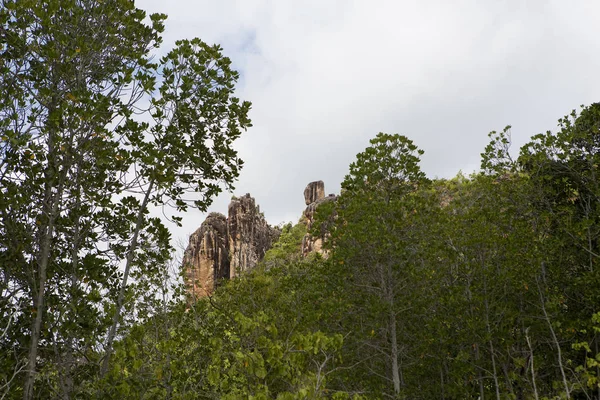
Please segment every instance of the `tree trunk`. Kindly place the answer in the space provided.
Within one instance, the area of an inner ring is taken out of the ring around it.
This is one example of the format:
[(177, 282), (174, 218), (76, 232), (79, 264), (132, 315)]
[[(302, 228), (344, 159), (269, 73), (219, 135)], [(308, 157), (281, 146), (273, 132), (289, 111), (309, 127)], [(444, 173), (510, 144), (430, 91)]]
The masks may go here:
[(443, 368), (444, 367), (440, 366), (440, 380), (441, 398), (443, 400), (445, 400), (445, 390), (444, 377)]
[(494, 381), (497, 400), (500, 400), (500, 393), (498, 377), (497, 372), (497, 368), (495, 358), (495, 352), (492, 340), (491, 339), (492, 335), (491, 328), (489, 320), (489, 307), (487, 285), (487, 279), (484, 278), (485, 306), (485, 316), (486, 328), (489, 339), (488, 342), (492, 364), (493, 379)]
[[(62, 381), (63, 393), (63, 398), (68, 400), (72, 397), (74, 386), (74, 382), (72, 372), (75, 364), (74, 347), (74, 341), (72, 336), (67, 333), (65, 354), (62, 369), (63, 377)], [(71, 265), (72, 269), (71, 276), (71, 294), (70, 303), (72, 304), (78, 300), (72, 296), (78, 288), (79, 278), (77, 273), (79, 265), (79, 256), (81, 237), (81, 233), (80, 218), (77, 218), (74, 224), (71, 253)], [(81, 206), (81, 170), (79, 166), (75, 173), (75, 188), (76, 196), (74, 208), (78, 213)]]
[(393, 308), (390, 312), (390, 338), (391, 342), (392, 370), (392, 375), (394, 388), (394, 392), (397, 396), (400, 392), (400, 377), (398, 359), (398, 346), (397, 342), (396, 321), (395, 313), (394, 313)]
[(25, 380), (23, 394), (24, 400), (29, 400), (33, 398), (33, 393), (38, 349), (44, 310), (45, 312), (45, 288), (47, 276), (47, 269), (50, 257), (51, 243), (53, 239), (55, 218), (58, 211), (58, 200), (60, 191), (54, 195), (52, 193), (52, 186), (49, 185), (46, 190), (45, 213), (48, 218), (48, 223), (40, 237), (40, 254), (37, 261), (39, 277), (37, 292), (34, 298), (34, 307), (36, 315), (31, 328), (32, 332), (28, 358), (28, 367)]
[(567, 399), (571, 399), (570, 392), (568, 382), (563, 364), (561, 347), (551, 322), (549, 316), (545, 307), (545, 300), (542, 293), (542, 290), (539, 284), (539, 279), (537, 283), (540, 300), (541, 307), (543, 312), (544, 318), (549, 328), (552, 338), (553, 342), (557, 349), (557, 355), (558, 363), (561, 374), (566, 397)]
[[(480, 393), (479, 400), (484, 400), (485, 396), (484, 386), (483, 377), (481, 370), (481, 368), (477, 368), (478, 372), (479, 391)], [(476, 360), (479, 361), (480, 357), (479, 349), (479, 345), (475, 343), (475, 352)]]
[[(45, 306), (45, 293), (48, 267), (52, 241), (54, 237), (55, 221), (59, 211), (59, 201), (62, 197), (63, 184), (68, 166), (63, 166), (62, 176), (57, 177), (58, 169), (56, 163), (55, 143), (56, 133), (51, 131), (48, 140), (48, 158), (49, 162), (45, 173), (46, 185), (42, 207), (42, 218), (47, 218), (47, 221), (42, 221), (41, 233), (39, 240), (39, 251), (37, 259), (38, 281), (37, 293), (32, 293), (35, 316), (31, 328), (31, 340), (29, 349), (27, 369), (23, 391), (23, 400), (32, 400), (34, 393), (34, 386), (38, 349)], [(35, 287), (36, 280), (35, 273), (32, 279), (33, 287)], [(53, 114), (54, 110), (49, 110), (49, 114)]]
[(113, 344), (118, 326), (124, 301), (125, 291), (135, 252), (137, 250), (139, 234), (141, 230), (144, 219), (144, 214), (150, 198), (154, 185), (154, 181), (150, 181), (143, 200), (137, 215), (136, 225), (134, 229), (134, 233), (129, 245), (123, 277), (117, 300), (117, 305), (111, 326), (108, 335), (105, 349), (106, 353), (104, 357), (101, 369), (101, 376), (104, 376), (108, 370), (109, 363), (113, 348)]
[(534, 361), (533, 346), (532, 348), (531, 340), (528, 334), (529, 329), (528, 327), (525, 331), (525, 335), (526, 339), (530, 352), (530, 367), (532, 378), (532, 385), (534, 392), (534, 396), (535, 400), (539, 400), (539, 397), (536, 384), (535, 372)]
[(391, 352), (390, 356), (391, 360), (391, 372), (395, 395), (399, 395), (401, 386), (400, 369), (398, 361), (399, 353), (398, 348), (397, 327), (397, 323), (395, 311), (395, 294), (393, 288), (394, 281), (391, 266), (387, 264), (385, 265), (380, 265), (379, 269), (383, 299), (389, 308), (389, 325), (388, 329), (391, 343)]

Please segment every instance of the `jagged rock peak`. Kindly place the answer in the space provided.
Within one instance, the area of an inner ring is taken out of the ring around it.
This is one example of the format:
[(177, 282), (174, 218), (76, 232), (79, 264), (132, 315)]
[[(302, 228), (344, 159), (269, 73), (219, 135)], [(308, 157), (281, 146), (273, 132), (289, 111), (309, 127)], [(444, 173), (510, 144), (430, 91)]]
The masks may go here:
[(228, 255), (227, 238), (227, 219), (223, 214), (217, 213), (210, 213), (206, 219), (201, 225), (190, 237), (188, 246), (184, 253), (183, 260), (185, 275), (185, 280), (188, 293), (198, 297), (209, 296), (217, 285), (219, 280), (229, 275), (230, 264)]
[(234, 277), (246, 270), (253, 268), (265, 255), (279, 235), (279, 230), (268, 225), (266, 220), (250, 194), (244, 196), (239, 198), (234, 198), (229, 205), (228, 210), (228, 233), (229, 251), (231, 263), (230, 277)]
[(318, 206), (324, 203), (337, 200), (337, 196), (333, 194), (329, 194), (326, 198), (325, 195), (324, 181), (317, 181), (309, 183), (304, 191), (305, 202), (307, 206), (304, 212), (304, 216), (306, 220), (307, 230), (302, 242), (302, 255), (305, 256), (313, 252), (317, 252), (325, 257), (329, 256), (327, 252), (323, 250), (323, 242), (328, 233), (322, 230), (320, 236), (314, 238), (309, 232), (311, 231), (314, 221), (315, 214)]
[(304, 191), (305, 204), (308, 205), (317, 201), (325, 197), (324, 181), (318, 181), (310, 182), (306, 187)]
[(183, 266), (188, 294), (191, 299), (210, 295), (223, 279), (233, 278), (243, 271), (253, 268), (264, 256), (266, 252), (279, 237), (280, 230), (269, 226), (259, 208), (249, 193), (239, 198), (234, 197), (228, 207), (228, 218), (219, 213), (210, 213), (199, 229), (191, 235), (188, 247), (184, 253)]

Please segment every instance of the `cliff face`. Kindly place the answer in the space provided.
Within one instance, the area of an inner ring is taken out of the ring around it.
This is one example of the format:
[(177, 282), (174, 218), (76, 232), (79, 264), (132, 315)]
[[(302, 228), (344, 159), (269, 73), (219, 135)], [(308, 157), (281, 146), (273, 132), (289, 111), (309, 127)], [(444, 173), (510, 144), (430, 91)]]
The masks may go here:
[(228, 217), (218, 213), (211, 213), (196, 232), (190, 236), (189, 244), (184, 254), (183, 260), (184, 276), (188, 293), (192, 298), (203, 297), (211, 294), (221, 280), (237, 276), (240, 272), (253, 268), (264, 256), (266, 252), (278, 238), (279, 230), (268, 225), (252, 197), (248, 194), (240, 198), (232, 200), (228, 208)]
[[(256, 266), (263, 258), (265, 254), (279, 238), (280, 230), (268, 225), (254, 199), (247, 194), (240, 198), (234, 198), (228, 206), (228, 216), (217, 213), (211, 213), (202, 224), (199, 229), (190, 236), (189, 244), (183, 256), (184, 277), (190, 299), (210, 295), (223, 279), (230, 279)], [(316, 181), (308, 184), (304, 192), (306, 208), (304, 212), (308, 232), (312, 228), (317, 207), (325, 202), (334, 201), (338, 198), (332, 194), (325, 196), (324, 181)], [(305, 257), (312, 252), (318, 252), (324, 256), (328, 256), (322, 247), (326, 232), (321, 232), (320, 236), (314, 237), (307, 232), (304, 236), (300, 250)]]
[(304, 216), (307, 221), (307, 232), (304, 237), (302, 243), (302, 253), (305, 257), (312, 252), (317, 252), (324, 256), (328, 255), (326, 251), (323, 248), (323, 242), (326, 232), (321, 232), (321, 236), (314, 237), (309, 233), (313, 227), (315, 214), (318, 206), (324, 203), (336, 200), (338, 198), (334, 194), (330, 194), (325, 198), (324, 181), (316, 181), (308, 184), (304, 191), (305, 203), (307, 206), (304, 212)]
[(188, 292), (197, 297), (202, 297), (210, 294), (215, 287), (219, 280), (230, 275), (230, 263), (228, 255), (227, 230), (227, 218), (223, 215), (219, 213), (211, 213), (202, 224), (199, 229), (190, 236), (189, 244), (184, 254), (183, 263), (185, 270), (184, 274)]
[(232, 200), (228, 208), (228, 235), (229, 253), (231, 266), (229, 278), (233, 278), (242, 272), (252, 268), (261, 260), (277, 239), (279, 235), (279, 230), (268, 225), (258, 206), (255, 205), (255, 199), (246, 194), (244, 197)]

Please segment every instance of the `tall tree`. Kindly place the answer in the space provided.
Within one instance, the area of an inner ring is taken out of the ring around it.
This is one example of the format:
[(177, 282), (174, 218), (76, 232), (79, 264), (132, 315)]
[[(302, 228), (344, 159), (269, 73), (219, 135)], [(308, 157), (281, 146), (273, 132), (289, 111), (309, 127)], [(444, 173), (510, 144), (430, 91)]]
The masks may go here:
[[(113, 342), (127, 297), (129, 274), (149, 263), (162, 265), (169, 252), (169, 236), (159, 220), (147, 217), (151, 206), (174, 205), (179, 211), (187, 208), (185, 193), (195, 192), (194, 204), (204, 210), (223, 183), (230, 188), (242, 165), (231, 144), (250, 123), (247, 114), (251, 105), (232, 96), (237, 75), (218, 46), (209, 46), (197, 39), (178, 42), (177, 47), (157, 63), (151, 63), (151, 52), (159, 43), (165, 15), (153, 14), (145, 24), (146, 13), (134, 7), (133, 1), (49, 0), (40, 2), (3, 0), (0, 9), (0, 151), (0, 198), (0, 259), (10, 267), (3, 268), (3, 289), (10, 299), (1, 305), (3, 314), (12, 316), (11, 328), (29, 322), (30, 328), (23, 331), (29, 347), (23, 393), (25, 400), (33, 397), (38, 363), (60, 359), (59, 382), (64, 397), (70, 397), (73, 390), (71, 371), (77, 363), (74, 352), (98, 347), (96, 342), (107, 334), (104, 370), (108, 367)], [(119, 280), (121, 265), (125, 268)]]
[[(49, 288), (49, 284), (60, 282), (62, 273), (68, 263), (71, 277), (77, 280), (77, 270), (81, 269), (80, 254), (87, 252), (100, 263), (93, 241), (97, 226), (92, 208), (101, 204), (98, 199), (109, 199), (120, 190), (119, 174), (127, 170), (126, 164), (119, 162), (118, 142), (111, 125), (116, 125), (138, 99), (149, 79), (148, 51), (158, 42), (163, 17), (154, 15), (152, 28), (141, 22), (146, 15), (135, 8), (131, 2), (54, 1), (36, 2), (5, 0), (1, 9), (2, 60), (1, 109), (6, 118), (2, 124), (3, 153), (2, 172), (2, 188), (8, 195), (4, 215), (12, 226), (29, 225), (36, 228), (24, 242), (31, 244), (16, 251), (27, 265), (26, 292), (31, 301), (32, 312), (27, 372), (23, 392), (24, 399), (32, 398), (38, 355), (38, 345), (43, 333), (49, 292), (60, 290), (60, 285)], [(28, 202), (22, 214), (9, 215), (21, 196), (26, 196)], [(14, 252), (14, 242), (4, 246)]]
[(381, 392), (397, 396), (406, 382), (403, 376), (403, 364), (409, 356), (406, 338), (409, 317), (418, 314), (414, 303), (416, 287), (415, 278), (417, 238), (420, 227), (419, 219), (424, 199), (416, 191), (427, 185), (428, 181), (419, 167), (419, 158), (422, 152), (405, 136), (380, 133), (371, 142), (371, 146), (358, 155), (342, 185), (344, 191), (336, 208), (338, 214), (331, 241), (335, 249), (332, 259), (333, 264), (343, 265), (349, 274), (347, 291), (354, 298), (353, 305), (362, 311), (356, 311), (357, 325), (363, 328), (354, 334), (358, 349), (379, 355), (366, 357), (365, 366), (373, 375), (383, 377)]
[[(242, 164), (231, 144), (251, 125), (247, 114), (250, 108), (250, 102), (242, 102), (232, 95), (239, 75), (232, 67), (230, 59), (222, 55), (220, 46), (210, 46), (198, 39), (177, 41), (175, 48), (159, 61), (158, 69), (161, 80), (158, 92), (150, 98), (150, 111), (154, 124), (141, 124), (145, 128), (143, 136), (136, 130), (131, 131), (124, 125), (124, 135), (132, 146), (131, 157), (135, 171), (133, 182), (143, 196), (137, 208), (135, 222), (127, 249), (124, 270), (112, 324), (107, 337), (106, 348), (107, 354), (103, 363), (103, 374), (107, 369), (125, 297), (129, 273), (134, 264), (140, 233), (145, 225), (144, 217), (150, 205), (161, 206), (172, 205), (179, 211), (185, 211), (190, 203), (205, 212), (214, 196), (220, 192), (223, 184), (230, 190)], [(186, 198), (191, 193), (194, 197)]]
[[(569, 359), (582, 357), (573, 353), (571, 348), (562, 344), (566, 341), (572, 342), (573, 337), (563, 338), (565, 329), (555, 329), (559, 325), (568, 326), (568, 332), (576, 333), (598, 353), (600, 338), (594, 330), (591, 321), (600, 297), (600, 292), (595, 289), (600, 281), (600, 274), (597, 267), (599, 254), (600, 224), (598, 169), (600, 161), (598, 138), (600, 131), (600, 103), (594, 103), (559, 119), (559, 131), (536, 135), (521, 150), (519, 161), (524, 171), (528, 172), (539, 189), (539, 195), (536, 203), (540, 212), (551, 222), (550, 231), (553, 246), (545, 261), (540, 279), (541, 284), (540, 301), (544, 306), (542, 310), (552, 335), (557, 357), (565, 358), (562, 364), (567, 364)], [(600, 391), (592, 384), (588, 387), (577, 381), (577, 375), (568, 367), (562, 365), (562, 385), (566, 393), (580, 391), (590, 395), (590, 389), (595, 390), (595, 395), (600, 397)], [(595, 374), (600, 375), (600, 369), (596, 368)]]

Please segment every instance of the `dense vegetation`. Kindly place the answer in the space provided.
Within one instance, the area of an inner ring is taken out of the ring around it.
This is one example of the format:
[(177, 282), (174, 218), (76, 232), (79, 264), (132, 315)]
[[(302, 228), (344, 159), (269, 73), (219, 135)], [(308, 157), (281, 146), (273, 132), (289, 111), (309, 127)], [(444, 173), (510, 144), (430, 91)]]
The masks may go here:
[(155, 63), (150, 54), (159, 44), (165, 15), (152, 15), (149, 19), (128, 0), (0, 0), (0, 399), (32, 398), (181, 399), (471, 399), (600, 399), (600, 242), (600, 104), (592, 104), (559, 120), (558, 131), (533, 136), (514, 159), (510, 152), (510, 129), (492, 133), (482, 156), (481, 173), (449, 179), (429, 179), (419, 168), (420, 149), (407, 137), (380, 133), (350, 166), (339, 199), (319, 207), (314, 235), (323, 235), (329, 256), (300, 256), (306, 222), (284, 226), (280, 239), (256, 269), (219, 287), (213, 296), (190, 303), (180, 284), (172, 283), (168, 267), (174, 263), (169, 233), (160, 220), (149, 215), (151, 206), (173, 206), (177, 212), (187, 209), (186, 194), (192, 193), (197, 207), (205, 211), (215, 194), (233, 184), (242, 163), (230, 145), (249, 125), (249, 104), (232, 96), (238, 75), (217, 47), (185, 39)]

